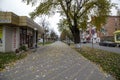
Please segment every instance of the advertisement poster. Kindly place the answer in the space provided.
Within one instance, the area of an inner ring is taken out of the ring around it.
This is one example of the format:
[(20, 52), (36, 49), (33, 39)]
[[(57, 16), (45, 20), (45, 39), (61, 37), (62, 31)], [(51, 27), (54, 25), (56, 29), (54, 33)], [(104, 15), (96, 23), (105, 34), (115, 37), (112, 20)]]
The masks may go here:
[(0, 46), (2, 46), (2, 40), (3, 32), (2, 34), (3, 29), (4, 28), (0, 27)]

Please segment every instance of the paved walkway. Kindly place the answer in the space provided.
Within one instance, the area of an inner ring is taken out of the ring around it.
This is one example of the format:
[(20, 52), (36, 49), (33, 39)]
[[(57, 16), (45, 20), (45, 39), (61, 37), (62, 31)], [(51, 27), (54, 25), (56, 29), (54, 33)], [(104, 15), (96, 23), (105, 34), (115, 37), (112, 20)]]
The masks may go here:
[(97, 66), (92, 63), (84, 58), (77, 52), (72, 49), (68, 46), (63, 43), (62, 43), (58, 41), (48, 46), (43, 47), (38, 49), (37, 52), (31, 54), (24, 59), (21, 60), (17, 62), (14, 66), (10, 68), (8, 67), (5, 71), (0, 73), (0, 80), (113, 80), (110, 76), (106, 76), (103, 72), (99, 70)]

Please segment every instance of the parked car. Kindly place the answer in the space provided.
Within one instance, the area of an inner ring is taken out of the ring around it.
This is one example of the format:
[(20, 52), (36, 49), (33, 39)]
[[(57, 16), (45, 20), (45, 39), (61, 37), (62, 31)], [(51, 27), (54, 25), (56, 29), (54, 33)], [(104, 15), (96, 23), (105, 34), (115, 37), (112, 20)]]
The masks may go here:
[(81, 39), (81, 43), (85, 43), (83, 44), (87, 43), (86, 39)]
[(43, 42), (43, 39), (40, 39), (37, 41), (42, 42)]
[(113, 42), (109, 41), (103, 41), (99, 43), (100, 46), (104, 46), (115, 47), (117, 46), (117, 44)]

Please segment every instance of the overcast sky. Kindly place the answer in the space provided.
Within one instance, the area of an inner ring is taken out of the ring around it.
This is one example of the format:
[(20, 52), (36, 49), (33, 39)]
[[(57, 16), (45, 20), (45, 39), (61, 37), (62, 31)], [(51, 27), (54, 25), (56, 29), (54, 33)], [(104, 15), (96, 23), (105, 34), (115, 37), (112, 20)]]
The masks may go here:
[[(35, 7), (30, 6), (32, 5), (26, 5), (26, 3), (23, 3), (22, 0), (0, 0), (0, 11), (9, 11), (13, 12), (19, 16), (29, 16), (29, 13), (33, 11), (35, 8)], [(53, 28), (55, 32), (59, 35), (59, 32), (57, 28), (57, 24), (59, 21), (59, 16), (58, 18), (59, 14), (55, 14), (54, 16), (49, 17), (48, 21), (50, 22), (50, 27), (52, 30)], [(38, 19), (37, 18), (36, 22), (39, 23)]]
[[(26, 3), (23, 3), (22, 0), (0, 0), (0, 11), (10, 11), (15, 13), (16, 14), (20, 16), (29, 16), (29, 13), (33, 11), (35, 8), (35, 7), (30, 6), (32, 5), (26, 5)], [(57, 33), (58, 35), (59, 33), (57, 28), (57, 24), (59, 21), (59, 16), (58, 18), (59, 14), (55, 14), (55, 15), (48, 19), (50, 21), (51, 25), (51, 29), (54, 29)], [(119, 5), (118, 5), (120, 9), (120, 1), (120, 0), (110, 0), (113, 2), (119, 4)], [(116, 10), (114, 9), (112, 9), (112, 15), (116, 15)], [(37, 19), (36, 22), (38, 22)]]

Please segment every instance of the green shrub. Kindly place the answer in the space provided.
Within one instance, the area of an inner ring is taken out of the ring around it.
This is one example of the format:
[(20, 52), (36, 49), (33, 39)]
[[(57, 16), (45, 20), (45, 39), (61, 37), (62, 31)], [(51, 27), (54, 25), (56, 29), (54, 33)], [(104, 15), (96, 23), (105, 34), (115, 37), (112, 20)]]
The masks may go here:
[(25, 46), (21, 46), (20, 49), (21, 50), (22, 50), (26, 51), (27, 49), (28, 48), (24, 45)]
[(4, 52), (6, 53), (0, 52), (0, 71), (6, 67), (7, 65), (8, 64), (17, 60), (24, 58), (27, 54), (16, 54), (13, 52)]

